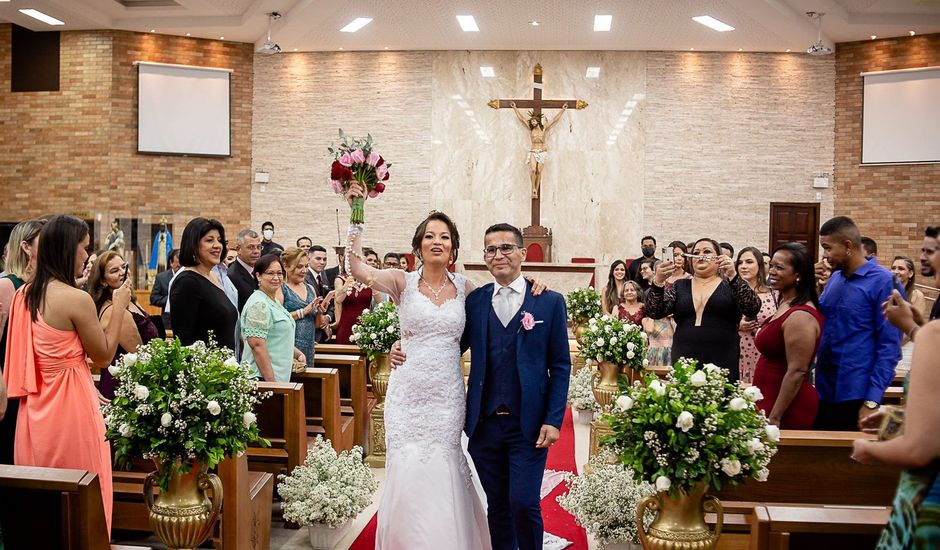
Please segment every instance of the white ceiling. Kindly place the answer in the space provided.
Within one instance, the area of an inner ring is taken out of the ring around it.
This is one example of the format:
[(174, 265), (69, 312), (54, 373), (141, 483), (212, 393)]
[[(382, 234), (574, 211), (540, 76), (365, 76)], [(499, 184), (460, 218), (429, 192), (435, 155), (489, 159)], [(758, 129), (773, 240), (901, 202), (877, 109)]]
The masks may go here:
[[(265, 38), (268, 11), (278, 11), (284, 16), (273, 25), (273, 39), (286, 51), (383, 50), (649, 50), (766, 51), (805, 50), (817, 37), (816, 25), (803, 14), (807, 11), (826, 12), (822, 27), (824, 41), (828, 43), (907, 35), (911, 29), (921, 34), (940, 32), (940, 0), (467, 0), (148, 0), (179, 4), (168, 7), (126, 7), (117, 0), (0, 0), (0, 19), (35, 30), (70, 30), (115, 29), (209, 38), (261, 44)], [(65, 26), (51, 27), (18, 13), (21, 8), (35, 8), (66, 22)], [(721, 34), (690, 20), (696, 15), (710, 15), (737, 28)], [(481, 32), (462, 33), (455, 18), (459, 14), (474, 15)], [(338, 31), (355, 17), (373, 17), (373, 22), (355, 34)], [(592, 31), (594, 14), (613, 14), (611, 32)], [(533, 19), (542, 23), (536, 27), (527, 24)]]

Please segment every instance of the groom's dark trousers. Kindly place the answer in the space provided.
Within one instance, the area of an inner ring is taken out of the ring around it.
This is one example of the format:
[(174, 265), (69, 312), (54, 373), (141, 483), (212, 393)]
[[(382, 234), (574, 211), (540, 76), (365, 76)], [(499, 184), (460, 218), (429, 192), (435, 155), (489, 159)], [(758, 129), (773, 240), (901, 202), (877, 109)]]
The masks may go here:
[[(545, 423), (560, 428), (564, 415), (570, 366), (563, 296), (548, 291), (536, 299), (531, 296), (529, 284), (521, 309), (504, 328), (492, 308), (493, 285), (485, 285), (467, 298), (467, 322), (462, 347), (472, 349), (472, 364), (468, 390), (467, 417), (468, 449), (487, 497), (489, 527), (493, 550), (529, 550), (542, 548), (543, 530), (540, 503), (540, 491), (548, 450), (535, 448), (541, 427)], [(537, 322), (530, 331), (520, 326), (523, 313), (531, 314)]]

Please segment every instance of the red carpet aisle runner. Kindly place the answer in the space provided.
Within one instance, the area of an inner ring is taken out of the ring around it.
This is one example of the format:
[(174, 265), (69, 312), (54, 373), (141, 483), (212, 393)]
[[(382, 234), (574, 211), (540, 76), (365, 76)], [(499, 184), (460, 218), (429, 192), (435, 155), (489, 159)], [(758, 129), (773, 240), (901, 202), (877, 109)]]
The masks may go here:
[[(551, 493), (542, 500), (542, 514), (546, 531), (572, 542), (568, 550), (588, 550), (586, 532), (576, 524), (575, 518), (566, 512), (556, 501), (557, 497), (565, 493), (567, 485), (562, 482)], [(559, 442), (550, 448), (545, 469), (577, 473), (575, 458), (575, 437), (571, 410), (569, 406), (565, 414)], [(373, 517), (351, 546), (349, 550), (374, 550), (377, 518)]]

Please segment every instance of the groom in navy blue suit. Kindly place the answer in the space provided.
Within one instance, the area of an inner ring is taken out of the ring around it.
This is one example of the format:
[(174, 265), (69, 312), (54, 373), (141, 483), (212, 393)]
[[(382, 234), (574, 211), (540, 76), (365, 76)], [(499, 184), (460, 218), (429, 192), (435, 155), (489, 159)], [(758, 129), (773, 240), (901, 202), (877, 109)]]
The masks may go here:
[(471, 370), (468, 386), (465, 431), (469, 438), (469, 451), (487, 497), (489, 529), (494, 550), (542, 549), (543, 525), (540, 504), (540, 489), (549, 446), (558, 440), (565, 412), (571, 363), (567, 336), (565, 299), (556, 292), (546, 291), (534, 298), (530, 284), (521, 276), (521, 265), (526, 256), (521, 231), (510, 224), (496, 224), (486, 230), (484, 260), (496, 282), (477, 288), (466, 298), (466, 324), (462, 339), (462, 350), (471, 349)]

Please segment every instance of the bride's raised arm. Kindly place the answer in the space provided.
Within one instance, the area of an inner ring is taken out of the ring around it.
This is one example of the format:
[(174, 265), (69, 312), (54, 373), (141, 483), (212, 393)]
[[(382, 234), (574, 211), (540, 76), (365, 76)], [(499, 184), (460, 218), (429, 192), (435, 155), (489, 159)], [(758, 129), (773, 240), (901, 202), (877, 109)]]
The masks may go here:
[[(374, 268), (366, 263), (362, 254), (362, 237), (365, 225), (349, 223), (346, 253), (347, 270), (355, 279), (371, 288), (389, 294), (393, 302), (398, 303), (400, 295), (405, 287), (405, 272), (399, 269), (387, 269), (381, 270)], [(353, 181), (346, 195), (346, 200), (351, 204), (352, 198), (356, 196), (364, 196), (360, 186)]]

